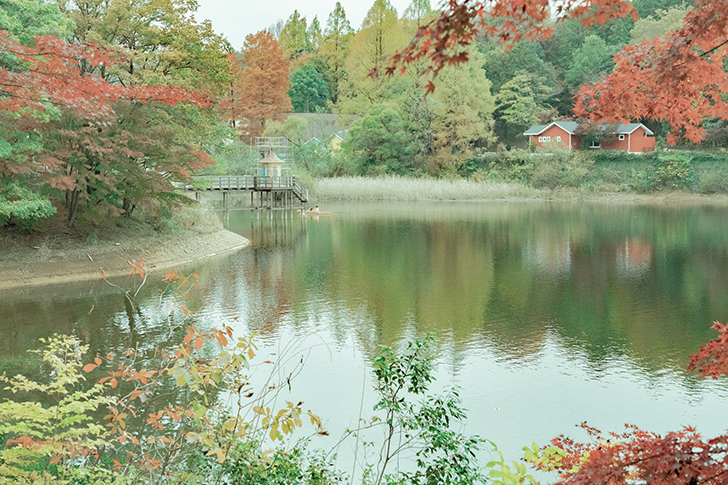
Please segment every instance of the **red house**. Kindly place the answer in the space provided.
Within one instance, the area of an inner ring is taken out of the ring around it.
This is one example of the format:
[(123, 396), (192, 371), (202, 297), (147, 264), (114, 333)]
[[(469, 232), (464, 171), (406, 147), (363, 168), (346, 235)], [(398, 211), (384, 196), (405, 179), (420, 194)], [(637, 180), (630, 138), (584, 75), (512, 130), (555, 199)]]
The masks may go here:
[[(603, 144), (592, 142), (588, 149), (600, 150), (622, 150), (632, 153), (641, 153), (655, 150), (655, 142), (654, 133), (641, 123), (621, 124), (616, 131), (614, 140)], [(578, 123), (571, 121), (556, 121), (546, 125), (536, 125), (528, 129), (523, 135), (529, 136), (529, 145), (544, 148), (546, 144), (555, 142), (562, 145), (565, 150), (579, 149), (581, 144), (580, 136), (575, 134)]]

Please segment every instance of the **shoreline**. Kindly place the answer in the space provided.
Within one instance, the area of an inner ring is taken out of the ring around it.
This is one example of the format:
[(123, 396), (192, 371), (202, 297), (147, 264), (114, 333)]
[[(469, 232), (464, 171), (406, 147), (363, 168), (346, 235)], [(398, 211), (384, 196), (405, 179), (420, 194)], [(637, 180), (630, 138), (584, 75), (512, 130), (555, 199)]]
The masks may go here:
[[(6, 260), (0, 260), (0, 293), (6, 291), (39, 288), (71, 283), (83, 283), (99, 279), (102, 270), (106, 278), (128, 277), (131, 273), (131, 262), (143, 260), (147, 274), (170, 269), (208, 258), (238, 250), (249, 245), (250, 241), (244, 237), (224, 229), (215, 229), (206, 232), (190, 231), (180, 234), (133, 238), (122, 238), (120, 242), (107, 241), (98, 245), (79, 245), (70, 250), (58, 250), (43, 244), (38, 247), (29, 246)], [(413, 203), (427, 202), (446, 205), (453, 202), (477, 203), (490, 202), (506, 203), (511, 202), (534, 202), (538, 203), (571, 202), (618, 204), (678, 205), (683, 206), (707, 205), (728, 206), (728, 196), (723, 194), (704, 195), (679, 192), (667, 192), (651, 194), (594, 194), (590, 197), (572, 197), (557, 191), (548, 198), (522, 198), (516, 197), (487, 199), (413, 200), (382, 199), (376, 200), (332, 200), (321, 197), (322, 201), (365, 204), (370, 202)]]
[(12, 261), (0, 262), (0, 291), (28, 288), (40, 288), (53, 285), (91, 281), (100, 278), (100, 271), (107, 278), (115, 278), (129, 275), (131, 271), (130, 263), (142, 260), (147, 273), (153, 273), (241, 249), (249, 245), (249, 241), (241, 235), (222, 229), (216, 231), (172, 236), (162, 239), (158, 238), (150, 239), (146, 238), (100, 247), (79, 248), (71, 254), (66, 251), (54, 252), (54, 249), (32, 248), (20, 257)]

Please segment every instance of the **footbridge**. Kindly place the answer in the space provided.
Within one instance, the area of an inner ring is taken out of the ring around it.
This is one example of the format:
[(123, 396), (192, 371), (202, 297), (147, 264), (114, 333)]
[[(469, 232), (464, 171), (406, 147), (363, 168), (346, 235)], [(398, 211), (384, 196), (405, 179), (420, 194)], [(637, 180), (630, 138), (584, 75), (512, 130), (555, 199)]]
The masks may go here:
[(309, 197), (309, 190), (294, 176), (239, 175), (241, 176), (199, 176), (193, 177), (192, 182), (182, 185), (182, 190), (195, 193), (195, 198), (199, 200), (203, 192), (212, 192), (223, 193), (223, 208), (227, 210), (229, 206), (229, 193), (250, 194), (250, 209), (282, 209), (305, 208)]

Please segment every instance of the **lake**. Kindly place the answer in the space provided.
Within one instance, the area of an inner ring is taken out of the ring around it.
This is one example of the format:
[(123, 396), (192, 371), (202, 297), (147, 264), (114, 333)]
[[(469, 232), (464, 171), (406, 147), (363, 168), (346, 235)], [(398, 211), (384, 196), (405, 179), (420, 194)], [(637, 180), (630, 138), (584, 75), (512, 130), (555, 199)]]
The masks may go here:
[[(224, 218), (229, 229), (251, 239), (251, 247), (179, 270), (200, 273), (199, 287), (187, 304), (201, 327), (227, 322), (240, 333), (256, 333), (262, 357), (286, 362), (291, 371), (302, 358), (305, 363), (281, 398), (299, 401), (322, 417), (332, 436), (314, 438), (314, 447), (333, 447), (345, 427), (355, 427), (360, 414), (371, 417), (374, 400), (369, 359), (382, 346), (398, 347), (432, 332), (436, 335), (437, 390), (456, 385), (470, 416), (464, 431), (494, 441), (509, 459), (519, 459), (522, 445), (541, 444), (562, 433), (584, 440), (584, 434), (574, 426), (584, 421), (604, 431), (621, 431), (625, 422), (662, 433), (691, 425), (710, 438), (728, 427), (721, 417), (728, 401), (726, 380), (702, 380), (684, 371), (692, 354), (717, 335), (710, 324), (728, 320), (728, 207), (703, 205), (565, 202), (538, 202), (340, 203), (321, 205), (333, 215), (316, 217), (232, 211)], [(34, 359), (24, 351), (37, 347), (37, 339), (57, 332), (75, 334), (91, 345), (93, 353), (118, 352), (133, 346), (151, 348), (170, 339), (170, 326), (180, 311), (172, 299), (159, 297), (158, 277), (140, 290), (140, 313), (131, 310), (118, 290), (103, 282), (0, 294), (0, 371), (27, 370)], [(346, 443), (339, 457), (343, 469), (352, 467)]]

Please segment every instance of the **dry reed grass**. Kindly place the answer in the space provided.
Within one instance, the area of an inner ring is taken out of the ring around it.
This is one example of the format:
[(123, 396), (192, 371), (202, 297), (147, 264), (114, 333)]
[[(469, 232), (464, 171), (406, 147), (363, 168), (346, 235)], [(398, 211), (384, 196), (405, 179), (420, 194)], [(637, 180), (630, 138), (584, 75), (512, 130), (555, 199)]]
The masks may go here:
[(328, 200), (391, 200), (414, 201), (435, 200), (439, 201), (450, 200), (537, 199), (551, 198), (553, 191), (534, 189), (523, 184), (485, 181), (479, 182), (461, 179), (452, 180), (438, 179), (419, 179), (394, 176), (372, 178), (362, 177), (343, 177), (318, 179), (312, 189), (313, 194), (317, 199)]

